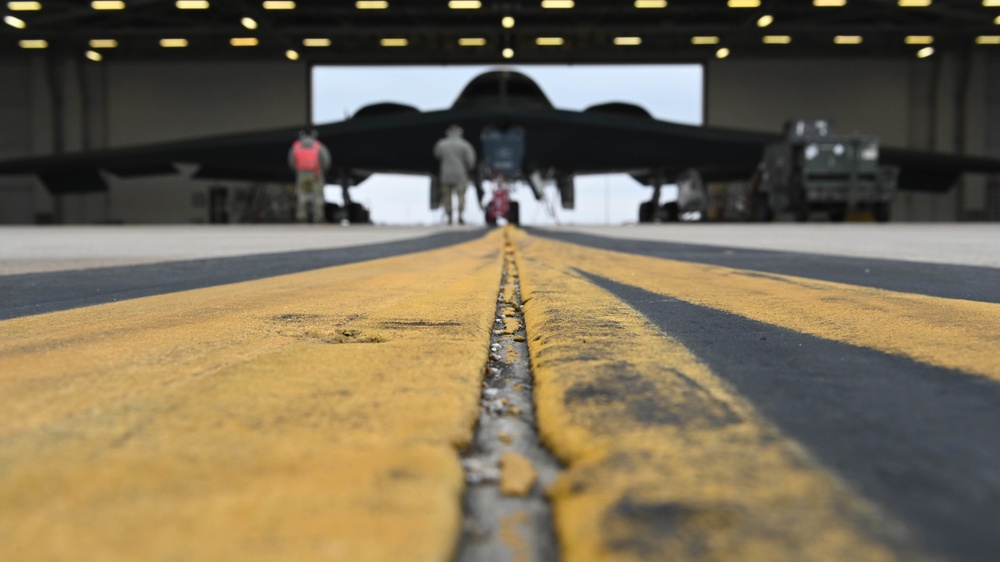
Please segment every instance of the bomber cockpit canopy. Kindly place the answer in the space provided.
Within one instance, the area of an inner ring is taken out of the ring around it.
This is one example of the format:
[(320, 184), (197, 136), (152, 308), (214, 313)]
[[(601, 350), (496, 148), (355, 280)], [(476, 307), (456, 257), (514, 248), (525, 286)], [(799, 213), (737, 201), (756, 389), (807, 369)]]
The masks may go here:
[(465, 88), (453, 104), (454, 109), (477, 107), (501, 107), (525, 109), (553, 109), (552, 105), (538, 85), (530, 78), (522, 73), (511, 71), (491, 71), (474, 78)]

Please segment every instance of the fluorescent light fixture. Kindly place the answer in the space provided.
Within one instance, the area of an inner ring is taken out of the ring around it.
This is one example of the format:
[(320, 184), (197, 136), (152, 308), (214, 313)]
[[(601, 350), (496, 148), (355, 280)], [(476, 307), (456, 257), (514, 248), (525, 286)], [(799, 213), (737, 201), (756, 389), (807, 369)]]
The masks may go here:
[(728, 0), (727, 4), (729, 8), (759, 8), (761, 3), (760, 0)]
[(4, 16), (4, 22), (8, 25), (15, 28), (19, 29), (23, 29), (26, 27), (26, 23), (21, 19), (10, 15)]
[(813, 0), (814, 7), (844, 7), (848, 0)]
[(723, 59), (727, 58), (730, 54), (730, 49), (724, 47), (719, 49), (716, 52), (716, 57), (719, 59)]
[(93, 49), (103, 49), (114, 48), (118, 47), (118, 42), (113, 39), (94, 39), (89, 41), (89, 46)]
[(898, 0), (898, 7), (926, 7), (931, 6), (932, 0)]
[(757, 21), (757, 26), (761, 28), (769, 27), (774, 21), (774, 17), (771, 15), (762, 15)]
[(513, 28), (515, 24), (515, 19), (510, 16), (506, 16), (502, 18), (501, 24), (503, 28), (508, 29)]
[(241, 24), (246, 28), (252, 30), (256, 29), (258, 26), (257, 22), (253, 18), (247, 17), (243, 17), (241, 20)]
[(514, 50), (513, 49), (508, 47), (503, 49), (502, 54), (503, 58), (508, 59), (509, 59), (513, 58), (514, 54)]
[(642, 41), (641, 37), (633, 36), (630, 37), (626, 36), (621, 37), (616, 37), (612, 40), (614, 45), (625, 46), (634, 46), (641, 45)]
[(293, 50), (287, 50), (285, 53), (286, 58), (290, 60), (294, 61), (299, 59), (299, 54), (297, 51)]
[(1000, 7), (1000, 0), (983, 0), (982, 5), (985, 7)]
[(259, 45), (259, 40), (254, 37), (239, 37), (235, 38), (230, 38), (230, 45), (236, 47), (251, 47)]
[(8, 9), (12, 11), (36, 11), (41, 10), (42, 6), (40, 2), (34, 1), (12, 1), (7, 3)]
[(91, 3), (92, 10), (123, 10), (125, 7), (125, 2), (120, 0), (96, 0)]
[(913, 35), (905, 37), (904, 42), (910, 45), (928, 45), (933, 44), (934, 40), (933, 36), (922, 36)]
[(537, 37), (535, 41), (536, 45), (541, 46), (560, 46), (564, 44), (564, 39), (561, 37)]
[(691, 43), (695, 45), (714, 45), (720, 43), (720, 38), (716, 36), (695, 36), (691, 38)]
[(790, 44), (792, 40), (791, 36), (785, 35), (767, 35), (762, 38), (762, 42), (765, 44)]
[(862, 36), (854, 35), (839, 35), (834, 37), (834, 43), (840, 45), (854, 45), (861, 44), (863, 40)]
[(408, 39), (404, 38), (384, 38), (380, 40), (380, 45), (383, 47), (404, 47), (408, 46)]
[(265, 0), (262, 5), (265, 10), (294, 10), (296, 7), (296, 2), (291, 0)]
[(451, 9), (459, 10), (464, 9), (480, 9), (482, 5), (481, 1), (477, 0), (450, 0), (447, 6)]
[(461, 46), (473, 47), (480, 46), (485, 46), (488, 41), (484, 38), (480, 37), (469, 37), (465, 38), (458, 38), (458, 45)]
[(100, 62), (103, 58), (101, 54), (97, 52), (92, 50), (88, 50), (85, 54), (86, 58), (94, 62)]
[(22, 40), (18, 43), (21, 49), (44, 49), (48, 47), (47, 41), (39, 39), (37, 40)]
[(575, 3), (573, 0), (541, 0), (541, 7), (544, 9), (570, 9), (574, 7)]
[(331, 46), (332, 42), (329, 38), (304, 38), (302, 44), (306, 47), (327, 47)]
[(654, 9), (663, 8), (667, 7), (668, 3), (666, 0), (635, 0), (634, 7), (640, 9)]
[(929, 46), (921, 49), (917, 52), (917, 57), (923, 59), (921, 58), (926, 58), (931, 56), (934, 52), (934, 48)]
[(184, 10), (202, 10), (207, 9), (211, 6), (207, 0), (178, 0), (175, 4), (176, 8)]
[(183, 48), (188, 46), (188, 40), (183, 38), (164, 38), (159, 41), (159, 45), (164, 48)]
[(360, 0), (355, 3), (356, 10), (357, 9), (363, 10), (368, 9), (387, 9), (389, 5), (388, 1), (382, 0)]
[(982, 45), (1000, 45), (1000, 36), (978, 36), (976, 39), (976, 43)]

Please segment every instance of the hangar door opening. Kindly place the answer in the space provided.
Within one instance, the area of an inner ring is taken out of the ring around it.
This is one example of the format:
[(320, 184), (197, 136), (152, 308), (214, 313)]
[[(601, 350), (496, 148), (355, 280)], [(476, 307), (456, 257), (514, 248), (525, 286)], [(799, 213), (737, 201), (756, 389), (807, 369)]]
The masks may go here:
[[(508, 66), (499, 68), (523, 73), (535, 81), (556, 108), (580, 111), (597, 104), (623, 102), (641, 106), (657, 119), (697, 125), (703, 124), (704, 68), (697, 64), (673, 65), (556, 65)], [(367, 105), (386, 102), (406, 104), (423, 111), (448, 109), (467, 84), (482, 73), (499, 69), (494, 66), (412, 66), (378, 67), (316, 66), (312, 70), (312, 122), (318, 124), (344, 120)], [(636, 222), (638, 205), (650, 198), (652, 191), (626, 174), (577, 176), (575, 210), (559, 209), (558, 190), (553, 186), (546, 187), (545, 194), (561, 224), (619, 224)], [(393, 174), (376, 174), (351, 191), (352, 199), (370, 209), (373, 222), (380, 224), (441, 224), (445, 219), (442, 210), (431, 211), (428, 207), (430, 183), (428, 178)], [(513, 196), (521, 205), (521, 224), (546, 225), (555, 223), (544, 202), (537, 202), (528, 187), (518, 186)], [(465, 219), (468, 224), (481, 224), (485, 221), (475, 198), (475, 190), (470, 187), (467, 194)], [(327, 201), (341, 203), (340, 187), (327, 187)], [(677, 196), (668, 186), (664, 190), (663, 201)], [(475, 144), (479, 133), (466, 131), (465, 137)], [(418, 146), (411, 150), (431, 152), (433, 146)]]

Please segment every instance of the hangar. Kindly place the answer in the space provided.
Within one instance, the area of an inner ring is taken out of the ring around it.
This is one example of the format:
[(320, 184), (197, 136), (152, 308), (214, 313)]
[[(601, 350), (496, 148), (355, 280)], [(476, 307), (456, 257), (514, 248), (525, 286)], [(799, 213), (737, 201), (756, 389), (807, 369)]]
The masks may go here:
[[(296, 127), (309, 122), (312, 65), (385, 65), (698, 63), (704, 66), (704, 124), (776, 133), (788, 117), (825, 117), (842, 129), (878, 134), (886, 145), (971, 155), (1000, 156), (1000, 101), (993, 92), (1000, 90), (1000, 2), (984, 0), (538, 0), (495, 2), (488, 0), (295, 0), (158, 0), (6, 2), (0, 41), (0, 159), (63, 153), (281, 127)], [(210, 182), (159, 176), (142, 178), (108, 178), (109, 191), (53, 197), (31, 178), (0, 178), (0, 223), (207, 222)], [(899, 220), (1000, 220), (1000, 188), (987, 177), (967, 176), (945, 194), (900, 193), (892, 213)]]

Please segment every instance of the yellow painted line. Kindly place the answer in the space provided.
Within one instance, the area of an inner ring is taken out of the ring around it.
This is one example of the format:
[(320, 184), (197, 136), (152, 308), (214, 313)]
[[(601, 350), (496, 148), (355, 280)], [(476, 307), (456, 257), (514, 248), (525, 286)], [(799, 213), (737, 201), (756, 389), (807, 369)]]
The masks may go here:
[(498, 233), (476, 241), (433, 251), (279, 277), (0, 322), (0, 560), (196, 561), (201, 560), (450, 560), (459, 535), (464, 477), (455, 448), (467, 445), (479, 413), (480, 383), (486, 361), (503, 261)]
[(1000, 380), (1000, 304), (934, 297), (797, 277), (620, 253), (531, 237), (527, 241), (536, 253), (544, 253), (548, 263), (571, 267), (655, 293), (830, 340), (873, 349), (934, 365)]
[[(760, 416), (680, 344), (658, 330), (634, 310), (570, 269), (572, 248), (534, 239), (517, 230), (514, 237), (535, 385), (538, 423), (542, 439), (568, 467), (548, 493), (554, 503), (556, 529), (565, 561), (694, 560), (785, 561), (837, 560), (882, 561), (898, 559), (882, 542), (887, 537), (906, 542), (905, 532), (888, 524), (869, 503), (854, 494)], [(628, 270), (629, 263), (603, 264), (602, 274)], [(907, 561), (921, 557), (907, 552)]]

